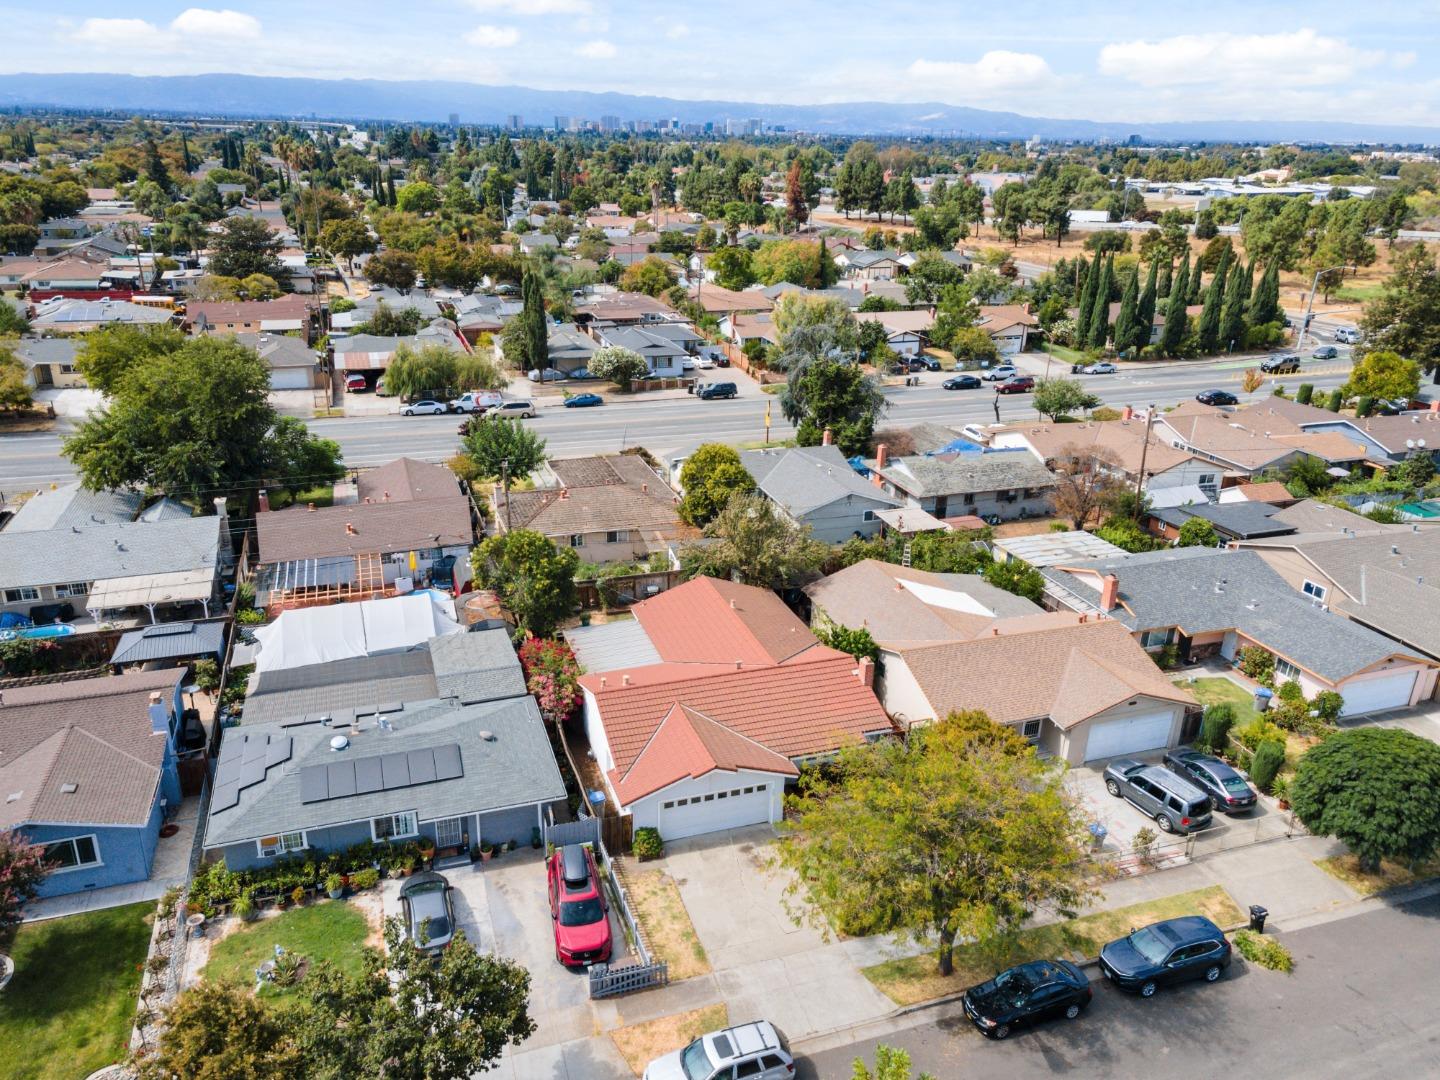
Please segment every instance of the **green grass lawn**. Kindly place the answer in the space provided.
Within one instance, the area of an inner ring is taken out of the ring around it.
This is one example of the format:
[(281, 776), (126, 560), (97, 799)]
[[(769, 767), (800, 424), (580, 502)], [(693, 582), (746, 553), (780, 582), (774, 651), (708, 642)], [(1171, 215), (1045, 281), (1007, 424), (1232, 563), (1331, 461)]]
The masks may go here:
[(143, 963), (148, 949), (154, 903), (147, 902), (20, 926), (10, 953), (17, 968), (12, 982), (0, 996), (0, 1046), (10, 1048), (0, 1055), (0, 1080), (75, 1080), (125, 1057), (136, 1007)]
[(1097, 956), (1102, 945), (1129, 932), (1133, 928), (1153, 921), (1200, 913), (1224, 928), (1242, 921), (1242, 912), (1220, 885), (1030, 929), (1020, 934), (1012, 954), (997, 961), (974, 946), (957, 946), (954, 951), (954, 975), (941, 977), (934, 952), (889, 961), (862, 969), (862, 974), (899, 1006), (910, 1005), (955, 993), (984, 980), (1008, 966), (1043, 958), (1088, 958)]
[(1252, 693), (1234, 682), (1223, 677), (1201, 677), (1190, 683), (1184, 680), (1177, 680), (1175, 685), (1191, 690), (1203, 706), (1225, 703), (1233, 706), (1236, 728), (1244, 727), (1258, 718)]
[(1042, 350), (1057, 358), (1069, 364), (1080, 363), (1087, 364), (1093, 362), (1084, 352), (1059, 344), (1046, 342), (1042, 346)]
[(1331, 301), (1343, 301), (1366, 302), (1379, 298), (1383, 290), (1383, 284), (1376, 283), (1368, 285), (1355, 285), (1347, 286), (1334, 290), (1330, 295)]
[(269, 499), (272, 510), (279, 510), (294, 504), (304, 505), (313, 502), (318, 507), (330, 507), (333, 502), (333, 485), (322, 485), (298, 492), (293, 495), (280, 490), (269, 493)]
[[(254, 972), (264, 961), (273, 959), (276, 944), (313, 962), (327, 961), (342, 971), (356, 975), (361, 971), (364, 942), (370, 930), (365, 917), (357, 907), (345, 901), (311, 902), (308, 906), (291, 909), (277, 916), (256, 920), (215, 944), (203, 973), (207, 979), (234, 982), (250, 988), (255, 982)], [(261, 990), (261, 996), (282, 998), (288, 991), (267, 985)]]

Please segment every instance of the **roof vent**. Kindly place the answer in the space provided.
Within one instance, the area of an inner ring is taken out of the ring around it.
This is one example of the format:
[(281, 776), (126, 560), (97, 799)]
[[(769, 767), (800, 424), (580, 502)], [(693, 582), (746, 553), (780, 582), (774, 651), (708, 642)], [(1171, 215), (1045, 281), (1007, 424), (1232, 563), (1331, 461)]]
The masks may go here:
[(631, 680), (629, 674), (622, 674), (622, 685), (626, 686), (630, 685)]
[(9, 794), (6, 799), (6, 803), (12, 803), (19, 800), (23, 795), (23, 791), (17, 791)]
[(352, 522), (345, 522), (345, 529), (347, 534), (353, 536), (358, 535), (355, 527)]
[(337, 735), (331, 738), (329, 745), (332, 751), (338, 752), (347, 748), (349, 744), (349, 739), (343, 735)]
[(483, 741), (490, 742), (496, 741), (496, 736), (492, 731), (486, 730), (479, 731), (479, 736)]
[(62, 783), (61, 790), (63, 794), (75, 794), (78, 790), (78, 785), (72, 782)]
[(1399, 555), (1399, 549), (1397, 545), (1392, 544), (1390, 550), (1391, 555), (1394, 556)]
[(737, 610), (737, 603), (735, 599), (731, 598), (729, 602), (729, 605), (732, 610)]

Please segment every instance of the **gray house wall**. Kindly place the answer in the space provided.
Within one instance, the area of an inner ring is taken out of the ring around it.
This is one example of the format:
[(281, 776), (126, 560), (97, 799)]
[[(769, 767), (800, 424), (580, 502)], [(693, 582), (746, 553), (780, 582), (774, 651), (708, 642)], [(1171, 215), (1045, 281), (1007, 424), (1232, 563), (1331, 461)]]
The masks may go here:
[(815, 539), (832, 544), (843, 543), (857, 533), (865, 537), (873, 536), (880, 531), (883, 523), (877, 518), (865, 521), (866, 511), (878, 511), (891, 507), (889, 502), (862, 498), (856, 495), (847, 495), (843, 498), (811, 511), (801, 518), (801, 523), (810, 526)]
[(995, 515), (1006, 521), (1020, 518), (1023, 512), (1025, 517), (1039, 517), (1047, 515), (1050, 509), (1048, 492), (1041, 490), (1029, 498), (1018, 497), (1013, 502), (1000, 498), (997, 492), (981, 492), (970, 495), (955, 494), (944, 498), (944, 507), (940, 508), (940, 497), (930, 496), (918, 498), (907, 496), (902, 492), (896, 492), (911, 505), (915, 505), (938, 517), (953, 517), (970, 514), (980, 516)]

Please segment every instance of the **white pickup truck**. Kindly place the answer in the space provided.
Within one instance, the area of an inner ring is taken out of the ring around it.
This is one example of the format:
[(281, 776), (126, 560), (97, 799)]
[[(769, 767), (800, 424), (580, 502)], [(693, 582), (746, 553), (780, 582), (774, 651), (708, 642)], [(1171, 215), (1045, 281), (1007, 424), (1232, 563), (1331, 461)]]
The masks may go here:
[(472, 413), (485, 410), (501, 404), (503, 400), (501, 393), (494, 391), (483, 391), (479, 392), (468, 392), (449, 402), (449, 406), (453, 411), (463, 413)]

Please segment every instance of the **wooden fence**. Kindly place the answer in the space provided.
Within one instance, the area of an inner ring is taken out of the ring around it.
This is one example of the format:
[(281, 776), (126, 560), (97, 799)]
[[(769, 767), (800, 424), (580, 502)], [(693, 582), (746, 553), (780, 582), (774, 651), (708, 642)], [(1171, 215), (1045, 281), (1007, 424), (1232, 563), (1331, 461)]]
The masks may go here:
[(576, 582), (577, 595), (581, 610), (591, 610), (606, 607), (625, 607), (672, 587), (679, 582), (680, 571), (671, 570), (618, 576)]

